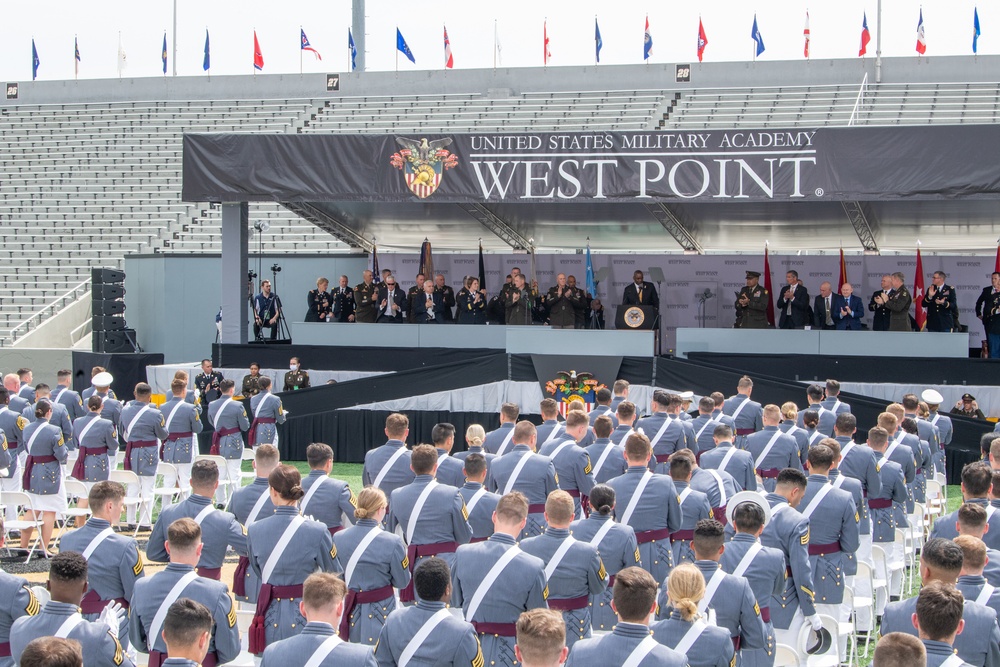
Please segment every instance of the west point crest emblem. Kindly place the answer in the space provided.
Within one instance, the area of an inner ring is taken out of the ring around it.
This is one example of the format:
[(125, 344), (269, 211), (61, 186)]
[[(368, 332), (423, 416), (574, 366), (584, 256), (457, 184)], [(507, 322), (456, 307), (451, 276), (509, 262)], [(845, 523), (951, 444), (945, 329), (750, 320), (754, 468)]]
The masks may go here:
[(458, 156), (445, 149), (452, 144), (452, 138), (445, 138), (428, 141), (425, 137), (418, 140), (396, 136), (396, 143), (403, 148), (391, 156), (390, 162), (394, 167), (403, 171), (406, 183), (411, 192), (421, 199), (429, 197), (436, 191), (442, 180), (444, 171), (457, 166)]
[(607, 387), (596, 379), (592, 373), (572, 371), (559, 371), (557, 377), (547, 382), (545, 386), (546, 392), (555, 397), (561, 414), (565, 416), (568, 409), (568, 404), (573, 400), (581, 400), (585, 403), (588, 413), (596, 403), (596, 391)]

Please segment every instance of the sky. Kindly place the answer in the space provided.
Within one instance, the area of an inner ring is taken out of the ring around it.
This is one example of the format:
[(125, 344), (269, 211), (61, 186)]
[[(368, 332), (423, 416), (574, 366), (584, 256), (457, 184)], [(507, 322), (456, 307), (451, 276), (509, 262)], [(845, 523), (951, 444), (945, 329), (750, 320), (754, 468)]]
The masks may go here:
[[(442, 25), (447, 27), (456, 68), (489, 68), (494, 66), (494, 21), (500, 42), (502, 67), (542, 66), (544, 22), (550, 39), (550, 67), (594, 65), (594, 17), (598, 20), (603, 42), (601, 65), (642, 63), (643, 27), (648, 14), (653, 44), (651, 63), (695, 63), (699, 15), (708, 38), (704, 62), (751, 61), (754, 43), (750, 36), (755, 12), (766, 49), (759, 60), (803, 60), (803, 27), (809, 9), (812, 59), (857, 58), (863, 12), (873, 36), (868, 55), (874, 58), (877, 24), (877, 0), (826, 0), (810, 3), (797, 0), (721, 0), (640, 2), (633, 0), (509, 0), (500, 4), (478, 0), (436, 0), (429, 2), (367, 0), (367, 70), (391, 71), (397, 67), (396, 28), (400, 29), (417, 61), (414, 65), (400, 55), (397, 62), (400, 72), (444, 68)], [(126, 57), (125, 77), (162, 76), (161, 47), (165, 30), (171, 57), (173, 0), (49, 0), (27, 3), (8, 0), (0, 3), (0, 21), (8, 37), (0, 42), (0, 78), (13, 82), (31, 79), (31, 42), (34, 38), (40, 61), (38, 80), (62, 80), (74, 78), (73, 41), (77, 36), (81, 55), (79, 78), (116, 78), (119, 35)], [(253, 30), (257, 32), (265, 63), (264, 74), (292, 73), (303, 72), (327, 73), (348, 71), (347, 32), (351, 22), (351, 0), (177, 0), (177, 69), (180, 76), (204, 75), (202, 66), (206, 28), (211, 36), (211, 75), (253, 74)], [(884, 57), (915, 56), (917, 17), (922, 7), (928, 55), (971, 55), (973, 11), (977, 6), (983, 32), (979, 40), (979, 54), (1000, 54), (1000, 8), (1000, 3), (966, 0), (882, 0), (882, 51)], [(299, 49), (300, 25), (323, 60)]]

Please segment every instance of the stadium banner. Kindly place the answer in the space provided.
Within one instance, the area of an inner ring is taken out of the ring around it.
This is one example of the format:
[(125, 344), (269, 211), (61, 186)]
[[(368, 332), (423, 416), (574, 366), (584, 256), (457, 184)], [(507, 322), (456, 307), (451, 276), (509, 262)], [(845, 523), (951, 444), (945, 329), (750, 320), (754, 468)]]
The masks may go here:
[(383, 135), (289, 134), (185, 134), (183, 144), (183, 200), (190, 202), (278, 201), (487, 202), (629, 201), (638, 203), (664, 201), (701, 201), (705, 202), (933, 199), (963, 197), (1000, 198), (1000, 182), (993, 167), (1000, 150), (1000, 125), (967, 126), (839, 127), (751, 130), (654, 131), (526, 134)]

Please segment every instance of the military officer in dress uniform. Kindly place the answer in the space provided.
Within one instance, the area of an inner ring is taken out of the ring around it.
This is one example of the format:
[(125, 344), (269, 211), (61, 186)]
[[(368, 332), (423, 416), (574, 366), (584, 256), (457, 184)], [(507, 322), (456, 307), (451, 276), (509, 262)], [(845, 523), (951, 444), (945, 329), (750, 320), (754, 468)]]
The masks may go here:
[[(15, 663), (10, 656), (10, 632), (12, 624), (19, 618), (38, 614), (41, 606), (29, 587), (29, 582), (22, 577), (9, 574), (0, 570), (0, 599), (3, 603), (0, 607), (0, 655), (0, 667), (13, 667)], [(4, 547), (4, 537), (3, 522), (0, 518), (0, 547)]]
[(185, 401), (186, 383), (180, 379), (174, 379), (171, 384), (172, 397), (161, 406), (161, 413), (165, 415), (165, 428), (168, 434), (162, 445), (160, 457), (165, 463), (169, 463), (176, 468), (176, 479), (170, 479), (169, 475), (164, 475), (164, 486), (170, 488), (176, 485), (181, 491), (181, 498), (189, 493), (189, 483), (192, 463), (196, 454), (196, 437), (204, 428), (197, 406)]
[(515, 490), (501, 498), (494, 514), (494, 534), (484, 542), (460, 546), (456, 552), (452, 569), (452, 607), (461, 608), (465, 620), (472, 623), (481, 642), (484, 665), (507, 667), (514, 667), (518, 662), (514, 649), (517, 619), (522, 612), (538, 608), (547, 608), (547, 590), (545, 566), (542, 560), (526, 553), (517, 547), (517, 537), (524, 532), (529, 510), (528, 498)]
[(424, 273), (418, 273), (416, 277), (415, 284), (406, 292), (407, 314), (406, 321), (410, 323), (416, 323), (416, 315), (415, 308), (417, 299), (420, 298), (424, 291), (424, 285), (427, 279)]
[[(980, 505), (987, 511), (989, 528), (982, 538), (989, 548), (996, 549), (1000, 548), (1000, 514), (990, 510), (990, 503), (988, 495), (992, 488), (992, 471), (986, 463), (976, 461), (965, 465), (962, 471), (962, 477), (961, 486), (964, 502)], [(956, 511), (940, 517), (935, 521), (929, 537), (939, 537), (952, 540), (957, 534), (956, 524), (958, 513), (957, 509)], [(989, 536), (992, 531), (997, 531), (997, 535)]]
[(513, 446), (508, 453), (495, 459), (489, 470), (486, 485), (487, 489), (505, 496), (513, 491), (520, 491), (528, 500), (529, 504), (527, 520), (522, 538), (541, 534), (545, 529), (544, 504), (549, 493), (558, 487), (558, 479), (553, 462), (547, 457), (535, 453), (537, 437), (535, 426), (529, 422), (522, 420), (515, 425), (512, 440)]
[(129, 620), (129, 635), (132, 645), (141, 652), (149, 653), (149, 665), (161, 665), (167, 654), (167, 646), (163, 638), (163, 623), (160, 619), (175, 602), (184, 597), (204, 605), (211, 612), (215, 625), (203, 667), (212, 667), (232, 661), (240, 652), (240, 639), (235, 605), (224, 583), (198, 576), (195, 569), (201, 555), (201, 527), (192, 519), (182, 517), (169, 526), (167, 546), (170, 556), (170, 562), (165, 569), (155, 575), (136, 582), (130, 605)]
[(987, 548), (981, 539), (968, 535), (960, 535), (953, 540), (963, 550), (963, 564), (956, 586), (965, 599), (976, 601), (989, 607), (1000, 615), (1000, 590), (988, 583), (983, 574), (987, 559)]
[(408, 435), (408, 417), (400, 413), (394, 413), (387, 416), (385, 431), (388, 442), (366, 452), (362, 477), (365, 486), (373, 485), (379, 488), (389, 496), (396, 489), (413, 482), (414, 474), (410, 467), (411, 452), (406, 448), (406, 439)]
[(449, 423), (439, 423), (432, 428), (431, 439), (438, 456), (438, 468), (436, 474), (436, 479), (440, 483), (449, 485), (459, 489), (465, 483), (462, 461), (451, 456), (451, 452), (454, 446), (455, 436), (455, 427)]
[(591, 597), (600, 595), (608, 587), (607, 573), (596, 546), (577, 540), (571, 535), (570, 526), (575, 516), (574, 499), (565, 491), (557, 490), (550, 493), (545, 503), (546, 529), (542, 535), (523, 540), (520, 545), (523, 551), (539, 558), (544, 562), (549, 592), (548, 603), (550, 609), (562, 610), (567, 630), (567, 645), (571, 648), (578, 640), (590, 637), (592, 624), (590, 605)]
[(83, 667), (134, 667), (134, 661), (126, 655), (118, 639), (117, 632), (111, 629), (119, 626), (119, 614), (123, 620), (127, 612), (121, 605), (111, 605), (98, 621), (86, 621), (79, 612), (79, 605), (87, 589), (87, 561), (79, 552), (61, 551), (51, 559), (47, 589), (51, 595), (39, 614), (32, 616), (24, 616), (16, 620), (11, 628), (10, 654), (17, 664), (27, 644), (36, 638), (50, 636), (71, 639), (80, 643), (84, 658)]
[(245, 398), (251, 398), (260, 393), (260, 388), (259, 383), (263, 376), (260, 375), (260, 367), (258, 363), (254, 362), (249, 365), (250, 373), (242, 378), (241, 395)]
[[(234, 515), (239, 523), (247, 528), (258, 520), (273, 514), (275, 508), (270, 499), (267, 480), (269, 475), (280, 463), (279, 451), (271, 445), (261, 445), (256, 450), (253, 464), (255, 476), (251, 483), (233, 492), (226, 510)], [(241, 555), (234, 574), (232, 589), (233, 593), (238, 600), (254, 604), (256, 601), (259, 582), (254, 571), (249, 566), (249, 558)]]
[(138, 476), (139, 485), (137, 489), (128, 488), (128, 495), (132, 497), (138, 496), (142, 499), (139, 506), (129, 505), (126, 510), (128, 524), (143, 527), (151, 527), (152, 523), (151, 517), (154, 485), (159, 458), (158, 449), (160, 442), (168, 437), (163, 414), (150, 402), (152, 390), (149, 384), (143, 382), (136, 385), (134, 392), (135, 399), (122, 409), (121, 419), (126, 447), (123, 465), (126, 470), (130, 470)]
[[(996, 611), (972, 600), (965, 600), (962, 615), (966, 628), (955, 639), (954, 648), (960, 658), (970, 665), (982, 665), (993, 667), (1000, 665), (1000, 629), (997, 625)], [(936, 581), (954, 585), (957, 581), (962, 567), (963, 555), (962, 548), (950, 540), (931, 537), (922, 547), (920, 557), (920, 574), (922, 587)], [(918, 637), (918, 632), (911, 621), (917, 606), (918, 597), (912, 597), (886, 605), (879, 632), (883, 636), (891, 632), (902, 632)]]
[(761, 478), (764, 489), (773, 492), (776, 478), (782, 469), (791, 468), (801, 469), (802, 465), (796, 440), (791, 436), (785, 434), (777, 428), (781, 419), (780, 410), (777, 405), (769, 404), (763, 408), (763, 429), (746, 437), (745, 449), (754, 457), (755, 473)]
[(892, 289), (892, 283), (889, 274), (881, 276), (881, 289), (875, 291), (872, 296), (869, 303), (868, 308), (873, 314), (872, 331), (889, 331), (890, 312), (886, 304), (891, 293)]
[(198, 576), (219, 580), (228, 546), (242, 556), (248, 556), (245, 530), (232, 513), (214, 509), (212, 498), (218, 488), (220, 472), (216, 463), (210, 460), (200, 460), (193, 464), (191, 472), (191, 495), (179, 503), (162, 509), (152, 531), (146, 549), (147, 559), (156, 562), (165, 562), (170, 560), (166, 545), (167, 529), (176, 519), (191, 518), (202, 528), (202, 552), (197, 567)]
[(355, 321), (362, 323), (375, 323), (378, 316), (378, 310), (376, 302), (378, 291), (378, 285), (373, 282), (373, 273), (369, 270), (363, 271), (363, 282), (359, 284), (354, 288), (353, 292), (355, 304)]
[(936, 271), (932, 274), (931, 285), (926, 288), (923, 298), (921, 307), (927, 310), (926, 330), (933, 332), (950, 332), (955, 329), (956, 323), (954, 318), (953, 311), (957, 310), (955, 289), (945, 283), (946, 275), (943, 271)]
[(213, 370), (212, 362), (208, 359), (204, 359), (201, 363), (202, 372), (195, 377), (194, 383), (197, 395), (201, 400), (203, 404), (208, 404), (218, 399), (221, 394), (220, 385), (224, 378), (221, 372)]
[(767, 319), (767, 310), (770, 300), (768, 290), (759, 285), (760, 273), (755, 271), (746, 271), (746, 285), (739, 292), (735, 303), (736, 315), (736, 328), (751, 329), (761, 329), (772, 328)]
[(309, 516), (327, 526), (332, 536), (343, 528), (353, 525), (353, 518), (357, 503), (356, 497), (346, 481), (331, 478), (334, 455), (331, 447), (323, 443), (311, 443), (306, 450), (306, 457), (311, 472), (301, 481), (305, 495), (299, 505), (300, 510), (304, 516)]
[(519, 416), (519, 407), (516, 403), (503, 403), (500, 410), (500, 424), (499, 428), (486, 434), (482, 446), (489, 454), (501, 455), (511, 448), (511, 442), (514, 428)]
[(182, 598), (168, 607), (163, 624), (163, 636), (169, 657), (162, 663), (164, 667), (201, 667), (208, 663), (206, 659), (211, 642), (214, 623), (212, 613), (205, 605), (188, 598)]
[(76, 391), (72, 390), (72, 382), (73, 374), (71, 370), (64, 369), (57, 372), (57, 384), (51, 393), (52, 399), (66, 408), (73, 420), (85, 415), (86, 411), (82, 398)]
[(567, 287), (565, 273), (560, 273), (556, 276), (557, 284), (550, 289), (544, 298), (549, 314), (549, 323), (554, 328), (575, 328), (575, 313), (580, 303), (582, 295), (576, 290)]
[(727, 473), (735, 480), (740, 490), (757, 490), (757, 483), (754, 457), (748, 452), (734, 446), (733, 441), (733, 430), (731, 426), (725, 424), (721, 424), (713, 430), (714, 448), (704, 453), (700, 460), (701, 467), (706, 470), (716, 470)]
[(466, 480), (464, 485), (459, 489), (465, 503), (468, 514), (468, 521), (472, 531), (471, 543), (483, 541), (491, 535), (493, 531), (492, 515), (500, 498), (497, 494), (487, 491), (484, 485), (487, 475), (487, 460), (484, 454), (475, 452), (464, 458), (463, 473)]
[(573, 410), (568, 413), (563, 434), (542, 447), (538, 454), (548, 457), (553, 463), (560, 489), (568, 492), (574, 499), (577, 518), (582, 517), (582, 505), (594, 484), (591, 462), (586, 450), (577, 444), (589, 431), (589, 421), (585, 412)]
[[(115, 603), (127, 610), (137, 581), (144, 577), (144, 564), (135, 539), (113, 531), (113, 525), (118, 523), (122, 511), (125, 492), (121, 484), (107, 481), (97, 482), (91, 489), (88, 498), (92, 515), (81, 528), (66, 533), (60, 540), (60, 551), (81, 553), (87, 562), (87, 591), (79, 604), (83, 617), (89, 621), (96, 621), (109, 603)], [(127, 617), (122, 616), (117, 637), (123, 646), (127, 646), (128, 634)]]
[(445, 279), (444, 275), (439, 273), (435, 275), (434, 292), (441, 295), (445, 308), (443, 315), (444, 315), (446, 322), (454, 322), (454, 317), (453, 309), (456, 304), (456, 298), (453, 288), (445, 284)]
[(879, 304), (884, 306), (889, 312), (889, 331), (912, 331), (909, 312), (912, 302), (912, 298), (908, 290), (905, 286), (905, 276), (900, 272), (896, 272), (890, 275), (891, 290), (887, 296), (877, 296), (873, 299)]
[[(22, 440), (23, 430), (30, 423), (19, 412), (9, 408), (11, 397), (7, 388), (1, 388), (0, 393), (0, 427), (3, 431), (4, 439), (8, 448), (7, 452), (10, 460), (6, 472), (0, 476), (0, 492), (22, 491), (22, 478), (18, 457), (19, 451), (26, 448), (20, 447)], [(16, 520), (18, 516), (18, 508), (12, 503), (6, 503), (5, 518), (10, 521)], [(4, 667), (1, 656), (0, 667)]]
[(44, 399), (50, 402), (52, 409), (52, 416), (49, 423), (59, 428), (63, 435), (64, 440), (69, 444), (73, 439), (73, 429), (70, 415), (66, 407), (51, 398), (49, 385), (43, 384), (38, 384), (35, 388), (36, 401), (27, 407), (22, 412), (22, 416), (30, 423), (34, 423), (38, 419), (35, 412), (39, 401)]
[(285, 373), (283, 391), (294, 391), (305, 388), (311, 387), (309, 373), (301, 369), (300, 361), (298, 357), (291, 357), (289, 364), (289, 371)]
[(696, 524), (702, 519), (713, 517), (713, 510), (706, 494), (690, 486), (693, 471), (696, 464), (694, 454), (687, 450), (680, 450), (673, 454), (669, 462), (670, 475), (678, 492), (678, 500), (682, 515), (682, 524), (680, 529), (671, 534), (672, 559), (675, 566), (683, 562), (694, 562), (695, 558), (691, 545)]
[(523, 274), (518, 274), (512, 280), (511, 287), (507, 292), (504, 302), (505, 312), (505, 324), (510, 325), (530, 325), (532, 321), (532, 310), (538, 299), (537, 285), (533, 281), (529, 287)]
[[(220, 385), (221, 397), (208, 406), (207, 415), (213, 426), (211, 454), (221, 456), (226, 459), (227, 467), (224, 479), (238, 484), (241, 478), (242, 458), (244, 447), (243, 433), (249, 430), (250, 422), (243, 404), (234, 400), (235, 382), (226, 378)], [(217, 498), (221, 503), (228, 498), (224, 490), (217, 493)]]
[(629, 436), (625, 444), (625, 455), (629, 466), (625, 474), (606, 483), (614, 489), (617, 498), (615, 514), (620, 523), (631, 526), (634, 530), (639, 548), (642, 567), (656, 579), (664, 581), (672, 566), (672, 552), (669, 540), (670, 534), (680, 529), (682, 524), (682, 516), (677, 491), (670, 477), (654, 473), (648, 469), (652, 449), (645, 435), (637, 433)]
[(343, 641), (336, 633), (348, 588), (341, 579), (330, 573), (314, 573), (304, 581), (301, 607), (306, 623), (300, 634), (271, 644), (265, 649), (260, 665), (266, 667), (376, 667), (377, 663), (371, 648)]
[(333, 306), (332, 313), (334, 320), (338, 322), (351, 322), (355, 321), (355, 308), (354, 291), (348, 284), (348, 276), (342, 275), (339, 280), (339, 286), (332, 291)]
[[(747, 376), (743, 376), (737, 383), (737, 394), (724, 400), (722, 412), (732, 420), (735, 434), (740, 438), (747, 436), (763, 428), (761, 404), (750, 399), (753, 387), (753, 381)], [(743, 440), (739, 440), (735, 443), (740, 446)]]
[(593, 425), (593, 432), (596, 437), (594, 443), (585, 449), (593, 467), (592, 472), (595, 483), (603, 483), (624, 473), (626, 468), (624, 456), (624, 447), (613, 443), (610, 438), (612, 431), (612, 421), (610, 417), (602, 414)]

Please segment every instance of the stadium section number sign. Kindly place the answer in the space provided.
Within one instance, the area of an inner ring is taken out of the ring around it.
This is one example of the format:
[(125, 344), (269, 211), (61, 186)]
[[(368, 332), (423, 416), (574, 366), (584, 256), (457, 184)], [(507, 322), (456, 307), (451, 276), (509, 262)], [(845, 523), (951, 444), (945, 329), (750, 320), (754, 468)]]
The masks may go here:
[(326, 77), (326, 88), (327, 92), (338, 92), (340, 88), (340, 74), (328, 74)]
[(6, 98), (9, 100), (14, 100), (18, 98), (18, 90), (19, 86), (18, 83), (7, 83), (6, 88)]
[(690, 64), (677, 64), (675, 71), (675, 82), (680, 83), (687, 83), (691, 81), (691, 68)]

